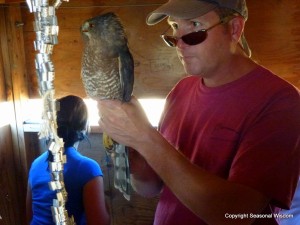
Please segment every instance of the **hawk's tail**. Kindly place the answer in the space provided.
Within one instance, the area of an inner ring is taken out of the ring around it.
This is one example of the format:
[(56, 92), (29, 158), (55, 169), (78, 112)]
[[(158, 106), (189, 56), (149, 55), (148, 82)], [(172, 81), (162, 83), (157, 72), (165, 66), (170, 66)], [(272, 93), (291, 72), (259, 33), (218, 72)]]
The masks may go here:
[(111, 155), (114, 166), (114, 186), (122, 193), (125, 198), (125, 199), (130, 200), (131, 191), (130, 174), (129, 161), (128, 152), (128, 148), (125, 146), (117, 143), (104, 133), (103, 134), (103, 145), (108, 153)]

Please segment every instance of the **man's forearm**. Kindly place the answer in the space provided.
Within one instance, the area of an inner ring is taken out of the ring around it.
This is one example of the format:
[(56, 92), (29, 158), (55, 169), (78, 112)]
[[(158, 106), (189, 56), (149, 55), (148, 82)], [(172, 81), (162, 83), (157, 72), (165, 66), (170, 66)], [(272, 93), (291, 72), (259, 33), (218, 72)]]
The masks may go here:
[(143, 157), (136, 151), (132, 149), (130, 149), (129, 154), (130, 166), (131, 180), (131, 184), (134, 190), (141, 195), (145, 197), (153, 197), (159, 194), (162, 188), (163, 184), (161, 180), (153, 170), (147, 163)]

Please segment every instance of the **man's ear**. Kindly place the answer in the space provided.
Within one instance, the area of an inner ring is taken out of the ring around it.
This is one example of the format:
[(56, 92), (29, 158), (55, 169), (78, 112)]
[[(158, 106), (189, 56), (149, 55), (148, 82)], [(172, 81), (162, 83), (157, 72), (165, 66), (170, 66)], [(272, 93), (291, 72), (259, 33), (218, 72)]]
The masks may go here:
[(241, 37), (242, 33), (243, 34), (245, 22), (244, 18), (241, 16), (235, 16), (231, 21), (231, 36), (233, 41), (237, 43), (240, 41)]

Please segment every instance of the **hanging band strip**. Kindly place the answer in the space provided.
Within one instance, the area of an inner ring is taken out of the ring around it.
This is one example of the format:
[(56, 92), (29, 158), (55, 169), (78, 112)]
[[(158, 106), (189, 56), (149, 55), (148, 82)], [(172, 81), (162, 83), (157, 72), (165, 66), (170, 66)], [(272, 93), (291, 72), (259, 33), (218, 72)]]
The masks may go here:
[(55, 10), (61, 5), (63, 1), (59, 0), (54, 1), (53, 5), (49, 4), (48, 0), (26, 0), (27, 4), (31, 13), (34, 13), (34, 20), (33, 27), (36, 34), (36, 39), (34, 42), (34, 48), (37, 52), (35, 59), (35, 66), (39, 87), (39, 92), (43, 100), (44, 109), (43, 112), (43, 123), (39, 135), (40, 139), (44, 137), (51, 141), (48, 148), (52, 155), (51, 160), (49, 160), (49, 168), (51, 177), (51, 181), (48, 183), (49, 189), (56, 192), (56, 199), (53, 199), (53, 206), (51, 206), (52, 217), (55, 224), (58, 225), (75, 225), (74, 218), (68, 216), (68, 213), (65, 207), (67, 199), (67, 193), (65, 188), (63, 172), (64, 166), (66, 162), (66, 157), (63, 153), (64, 149), (64, 144), (62, 139), (58, 137), (57, 132), (56, 113), (59, 107), (54, 97), (55, 89), (54, 85), (55, 73), (55, 69), (51, 57), (54, 49), (54, 45), (58, 44), (58, 36), (59, 28)]

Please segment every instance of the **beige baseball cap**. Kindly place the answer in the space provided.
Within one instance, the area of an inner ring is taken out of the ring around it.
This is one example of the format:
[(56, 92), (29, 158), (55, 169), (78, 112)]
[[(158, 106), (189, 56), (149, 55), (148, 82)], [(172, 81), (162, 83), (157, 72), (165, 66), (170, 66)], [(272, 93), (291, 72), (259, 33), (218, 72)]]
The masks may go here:
[[(158, 23), (167, 17), (170, 16), (182, 19), (190, 19), (202, 16), (212, 10), (219, 7), (224, 8), (228, 8), (233, 10), (240, 14), (246, 21), (248, 18), (248, 11), (246, 3), (246, 0), (169, 0), (168, 2), (162, 5), (148, 15), (146, 21), (147, 25), (154, 25)], [(243, 32), (241, 38), (240, 43), (243, 49), (248, 56), (251, 57), (251, 51), (245, 37)]]

